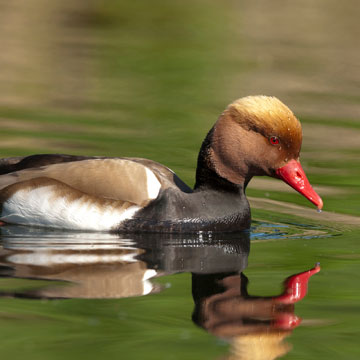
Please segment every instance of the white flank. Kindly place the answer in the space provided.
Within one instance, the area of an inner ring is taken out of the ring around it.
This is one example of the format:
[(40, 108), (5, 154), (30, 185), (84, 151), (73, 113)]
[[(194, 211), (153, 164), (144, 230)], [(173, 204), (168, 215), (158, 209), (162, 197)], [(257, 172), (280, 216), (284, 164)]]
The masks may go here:
[(149, 279), (155, 276), (157, 273), (156, 271), (152, 269), (149, 269), (145, 271), (143, 278), (143, 295), (145, 295), (149, 294), (153, 290), (154, 286), (148, 279)]
[(161, 185), (154, 173), (148, 168), (144, 168), (146, 169), (147, 190), (149, 199), (154, 199), (158, 196), (161, 186)]
[(0, 220), (4, 221), (8, 223), (56, 228), (74, 230), (109, 231), (124, 220), (132, 218), (133, 216), (141, 207), (134, 205), (124, 210), (118, 209), (110, 205), (106, 206), (99, 206), (96, 202), (79, 200), (69, 201), (63, 197), (56, 197), (54, 191), (54, 185), (46, 185), (38, 188), (19, 190), (3, 203), (3, 206)]
[(7, 261), (13, 264), (31, 265), (38, 266), (49, 266), (69, 264), (75, 264), (79, 265), (86, 264), (95, 264), (116, 263), (123, 262), (128, 263), (137, 262), (136, 255), (137, 257), (138, 253), (122, 254), (105, 255), (87, 254), (80, 255), (76, 254), (63, 254), (47, 252), (42, 252), (30, 254), (21, 254), (11, 255), (7, 257)]

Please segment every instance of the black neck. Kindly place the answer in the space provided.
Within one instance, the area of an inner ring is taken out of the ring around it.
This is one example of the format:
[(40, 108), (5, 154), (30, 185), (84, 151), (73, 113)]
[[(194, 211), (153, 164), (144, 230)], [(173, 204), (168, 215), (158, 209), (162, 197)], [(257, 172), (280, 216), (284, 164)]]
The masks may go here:
[(207, 190), (214, 189), (234, 193), (239, 193), (243, 192), (244, 188), (244, 184), (235, 184), (220, 176), (214, 169), (211, 158), (210, 153), (211, 146), (214, 129), (213, 127), (207, 135), (202, 144), (198, 157), (197, 163), (196, 178), (196, 182), (194, 188), (195, 191)]
[(137, 213), (135, 217), (121, 224), (119, 231), (128, 232), (134, 231), (169, 232), (177, 232), (181, 233), (202, 231), (221, 232), (235, 232), (250, 228), (251, 217), (249, 204), (244, 193), (244, 183), (236, 184), (224, 178), (217, 173), (213, 162), (211, 145), (214, 130), (212, 128), (205, 139), (199, 153), (194, 191), (190, 193), (171, 187), (163, 189), (158, 197)]

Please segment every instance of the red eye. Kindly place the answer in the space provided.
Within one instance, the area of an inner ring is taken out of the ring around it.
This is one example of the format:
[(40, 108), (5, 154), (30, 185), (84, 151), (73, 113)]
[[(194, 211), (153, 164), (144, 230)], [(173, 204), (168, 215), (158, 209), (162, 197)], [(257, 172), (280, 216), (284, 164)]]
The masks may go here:
[(279, 138), (275, 136), (272, 136), (270, 139), (270, 143), (273, 145), (275, 145), (279, 144)]

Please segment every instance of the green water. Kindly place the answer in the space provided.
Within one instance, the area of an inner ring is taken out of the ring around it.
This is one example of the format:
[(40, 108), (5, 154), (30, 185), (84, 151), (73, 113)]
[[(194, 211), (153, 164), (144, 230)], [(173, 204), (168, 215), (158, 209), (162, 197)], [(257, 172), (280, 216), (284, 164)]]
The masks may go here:
[[(234, 337), (219, 337), (191, 321), (194, 308), (191, 272), (224, 271), (223, 263), (227, 271), (242, 271), (249, 281), (248, 292), (252, 296), (267, 297), (280, 295), (283, 281), (289, 276), (311, 268), (318, 261), (323, 270), (310, 278), (308, 295), (295, 306), (295, 314), (303, 319), (301, 324), (288, 333), (284, 341), (292, 345), (282, 359), (358, 359), (360, 354), (357, 338), (360, 318), (358, 275), (360, 271), (360, 196), (359, 63), (357, 2), (352, 0), (341, 6), (334, 0), (281, 2), (209, 1), (79, 1), (72, 3), (52, 1), (50, 5), (22, 0), (11, 5), (1, 0), (0, 25), (0, 130), (0, 157), (49, 152), (94, 155), (147, 157), (169, 166), (189, 185), (193, 185), (197, 153), (203, 138), (225, 106), (236, 98), (251, 94), (276, 95), (291, 108), (303, 123), (304, 137), (301, 161), (308, 176), (324, 200), (324, 213), (319, 214), (298, 194), (271, 182), (261, 183), (253, 181), (248, 188), (254, 222), (251, 232), (250, 253), (233, 245), (245, 241), (240, 239), (158, 238), (125, 238), (33, 232), (21, 228), (1, 229), (0, 344), (2, 355), (7, 358), (54, 359), (100, 358), (143, 359), (221, 359), (234, 352)], [(247, 340), (244, 336), (238, 339), (245, 349)], [(156, 271), (148, 274), (149, 280), (142, 279), (146, 270)]]

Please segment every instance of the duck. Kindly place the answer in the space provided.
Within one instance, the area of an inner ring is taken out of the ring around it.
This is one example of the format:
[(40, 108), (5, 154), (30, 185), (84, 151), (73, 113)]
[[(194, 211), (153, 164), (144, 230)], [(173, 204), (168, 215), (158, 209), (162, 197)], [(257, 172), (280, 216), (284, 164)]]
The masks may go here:
[(302, 141), (302, 130), (300, 122), (289, 108), (274, 96), (257, 95), (240, 98), (228, 105), (207, 134), (201, 146), (197, 162), (195, 185), (191, 188), (166, 166), (154, 161), (142, 158), (68, 155), (64, 154), (41, 154), (0, 159), (0, 220), (2, 225), (14, 224), (67, 230), (98, 231), (126, 233), (154, 232), (159, 233), (234, 232), (250, 229), (251, 220), (250, 206), (245, 194), (246, 188), (253, 176), (267, 176), (283, 180), (321, 210), (324, 202), (310, 184), (299, 160)]

